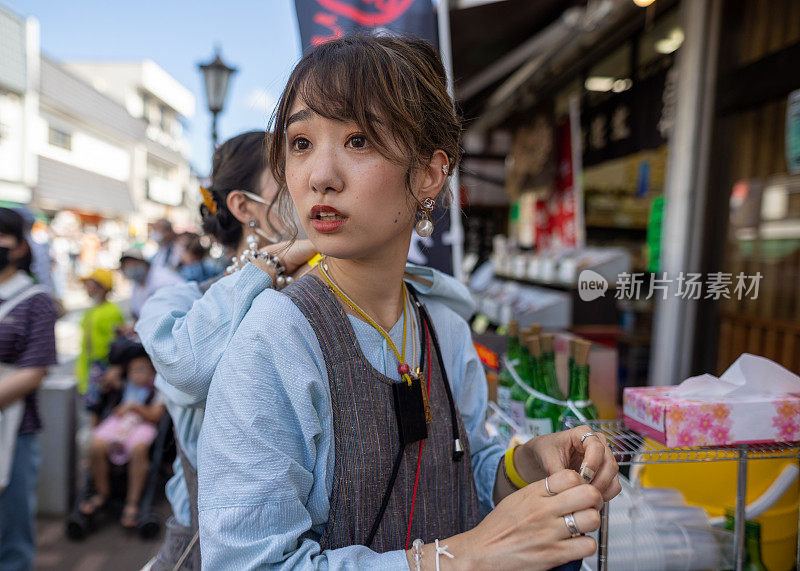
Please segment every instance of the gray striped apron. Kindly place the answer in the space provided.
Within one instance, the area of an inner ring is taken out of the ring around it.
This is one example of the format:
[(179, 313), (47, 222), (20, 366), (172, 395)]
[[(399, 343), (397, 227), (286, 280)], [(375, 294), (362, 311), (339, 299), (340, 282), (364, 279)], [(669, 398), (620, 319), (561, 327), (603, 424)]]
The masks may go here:
[[(399, 437), (391, 385), (394, 381), (374, 369), (362, 352), (351, 323), (334, 294), (318, 277), (307, 275), (283, 290), (309, 321), (319, 341), (325, 360), (332, 406), (335, 458), (328, 520), (318, 541), (323, 549), (333, 549), (365, 543), (380, 507), (399, 448)], [(460, 414), (456, 415), (466, 452), (460, 461), (454, 463), (450, 408), (432, 342), (430, 360), (427, 356), (423, 382), (427, 384), (427, 367), (431, 367), (430, 403), (432, 416), (424, 446), (410, 540), (421, 538), (426, 542), (446, 538), (473, 528), (479, 521), (478, 503), (467, 436)], [(405, 548), (420, 442), (407, 445), (387, 508), (371, 547), (374, 551), (383, 552)]]

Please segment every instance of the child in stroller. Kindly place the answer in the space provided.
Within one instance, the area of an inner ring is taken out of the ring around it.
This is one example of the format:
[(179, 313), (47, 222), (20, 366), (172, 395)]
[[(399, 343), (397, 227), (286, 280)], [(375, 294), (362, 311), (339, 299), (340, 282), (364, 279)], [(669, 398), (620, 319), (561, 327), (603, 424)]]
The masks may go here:
[(90, 470), (95, 492), (79, 506), (80, 512), (85, 516), (91, 516), (105, 505), (111, 495), (110, 482), (110, 465), (123, 466), (127, 464), (128, 481), (124, 508), (120, 522), (126, 528), (136, 528), (139, 514), (139, 504), (148, 475), (150, 447), (157, 435), (157, 426), (165, 411), (165, 402), (154, 386), (156, 372), (141, 343), (125, 340), (122, 347), (115, 347), (121, 354), (118, 360), (122, 368), (125, 381), (121, 401), (101, 423), (94, 429), (90, 449)]

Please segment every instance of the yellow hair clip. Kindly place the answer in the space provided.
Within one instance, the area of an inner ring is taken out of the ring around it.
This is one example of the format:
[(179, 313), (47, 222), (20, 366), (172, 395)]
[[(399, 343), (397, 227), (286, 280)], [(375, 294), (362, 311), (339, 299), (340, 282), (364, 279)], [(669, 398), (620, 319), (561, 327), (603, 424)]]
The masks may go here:
[(217, 205), (212, 193), (210, 190), (200, 185), (200, 190), (203, 198), (203, 202), (206, 207), (212, 215), (217, 213)]

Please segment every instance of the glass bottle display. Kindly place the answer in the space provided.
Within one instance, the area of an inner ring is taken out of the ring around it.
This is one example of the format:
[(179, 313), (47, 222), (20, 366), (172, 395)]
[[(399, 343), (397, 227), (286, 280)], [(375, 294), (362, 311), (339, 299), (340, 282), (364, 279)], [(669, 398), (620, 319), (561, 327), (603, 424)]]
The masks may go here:
[[(508, 370), (504, 367), (499, 376), (497, 394), (497, 403), (501, 411), (506, 414), (510, 414), (511, 394), (514, 385), (516, 384)], [(519, 368), (520, 346), (519, 324), (515, 320), (508, 323), (508, 347), (506, 356), (508, 360), (515, 368)]]
[[(534, 395), (529, 395), (525, 406), (525, 427), (527, 432), (533, 436), (552, 433), (557, 429), (561, 412), (561, 408), (557, 405), (538, 398)], [(547, 396), (552, 396), (549, 392), (544, 372), (546, 367), (546, 363), (543, 356), (540, 337), (530, 337), (528, 347), (532, 363), (536, 362), (538, 366), (538, 373), (533, 376), (533, 389)]]
[[(596, 408), (589, 398), (589, 372), (588, 357), (591, 343), (582, 339), (578, 339), (570, 342), (570, 358), (569, 399), (586, 420), (593, 420), (598, 418), (598, 413)], [(563, 427), (568, 417), (579, 418), (571, 408), (566, 407), (559, 418), (559, 426)]]
[[(533, 358), (529, 351), (527, 340), (531, 337), (523, 337), (519, 349), (520, 358), (518, 367), (516, 369), (519, 376), (524, 383), (529, 387), (533, 387), (534, 377), (538, 375), (538, 361)], [(514, 422), (520, 429), (524, 429), (525, 425), (525, 407), (529, 394), (525, 389), (515, 382), (511, 392), (509, 415)]]

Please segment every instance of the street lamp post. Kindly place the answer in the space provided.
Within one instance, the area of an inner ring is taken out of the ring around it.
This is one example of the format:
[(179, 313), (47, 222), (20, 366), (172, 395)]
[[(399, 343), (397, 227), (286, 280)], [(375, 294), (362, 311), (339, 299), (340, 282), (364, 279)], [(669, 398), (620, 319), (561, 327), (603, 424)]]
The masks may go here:
[(235, 73), (238, 69), (230, 67), (223, 62), (217, 49), (214, 60), (206, 64), (199, 64), (198, 67), (202, 71), (204, 79), (208, 104), (208, 108), (212, 115), (212, 138), (213, 148), (215, 151), (217, 144), (217, 116), (223, 109), (231, 75)]

